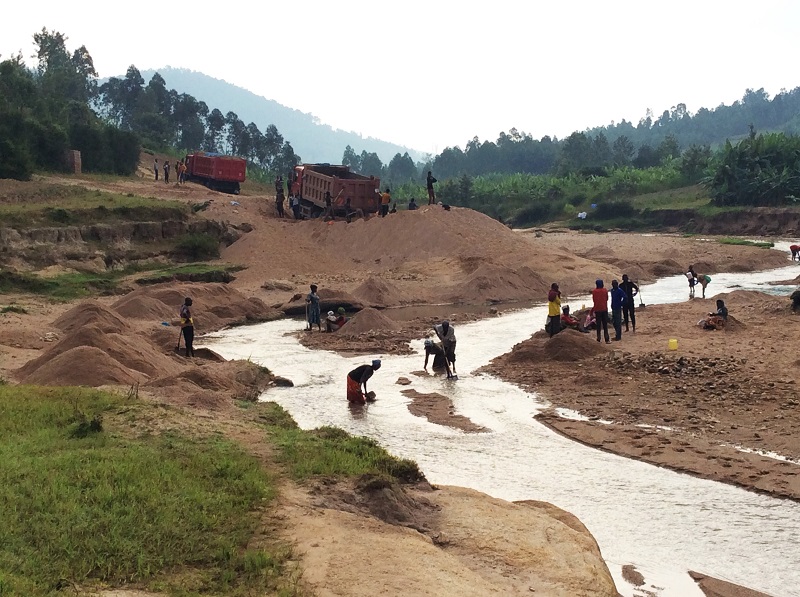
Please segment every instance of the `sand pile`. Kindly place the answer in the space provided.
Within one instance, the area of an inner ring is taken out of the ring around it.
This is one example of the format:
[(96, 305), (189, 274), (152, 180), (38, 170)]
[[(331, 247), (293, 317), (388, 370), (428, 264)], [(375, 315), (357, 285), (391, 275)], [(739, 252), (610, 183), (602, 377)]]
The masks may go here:
[(130, 330), (127, 322), (116, 313), (96, 301), (85, 301), (65, 313), (52, 324), (64, 332), (69, 333), (86, 326), (94, 324), (103, 332), (113, 333)]
[(398, 324), (376, 309), (368, 307), (364, 309), (352, 317), (337, 334), (352, 336), (372, 331), (393, 330), (397, 330), (401, 328)]
[(411, 298), (406, 295), (394, 285), (379, 278), (375, 277), (370, 277), (354, 290), (352, 294), (369, 307), (382, 308), (397, 306), (405, 303), (412, 302)]
[(80, 346), (68, 350), (45, 362), (33, 372), (24, 378), (25, 383), (44, 385), (62, 385), (73, 386), (82, 385), (89, 386), (114, 385), (118, 384), (129, 385), (141, 380), (140, 376), (125, 367), (98, 347)]
[(274, 377), (265, 370), (247, 361), (229, 361), (221, 363), (205, 363), (200, 366), (194, 365), (177, 373), (164, 376), (146, 383), (146, 387), (167, 389), (171, 397), (187, 399), (189, 403), (207, 407), (218, 407), (222, 400), (236, 399), (245, 400), (254, 400), (261, 391), (274, 382)]
[(450, 302), (463, 303), (506, 302), (529, 300), (542, 300), (550, 286), (541, 276), (530, 268), (525, 266), (513, 269), (500, 265), (489, 263), (485, 263), (480, 266), (462, 282), (452, 287), (446, 294), (446, 300)]
[(532, 338), (517, 344), (507, 356), (507, 363), (514, 364), (532, 362), (536, 363), (546, 360), (568, 362), (579, 361), (597, 356), (606, 353), (607, 349), (604, 344), (597, 343), (594, 334), (586, 334), (570, 329), (566, 329), (557, 334), (552, 338)]
[[(339, 290), (328, 288), (322, 288), (317, 291), (320, 298), (320, 306), (323, 317), (328, 310), (336, 311), (339, 307), (343, 307), (348, 311), (359, 311), (364, 308), (364, 304), (360, 300), (348, 293)], [(306, 305), (305, 298), (309, 292), (295, 294), (288, 302), (279, 308), (285, 315), (301, 315), (306, 313)]]
[(127, 318), (156, 321), (175, 321), (178, 317), (180, 308), (186, 296), (193, 298), (193, 317), (196, 329), (204, 331), (218, 329), (230, 325), (248, 322), (267, 321), (280, 315), (257, 298), (247, 298), (236, 290), (225, 284), (178, 284), (170, 283), (141, 288), (130, 293), (112, 305), (113, 309)]

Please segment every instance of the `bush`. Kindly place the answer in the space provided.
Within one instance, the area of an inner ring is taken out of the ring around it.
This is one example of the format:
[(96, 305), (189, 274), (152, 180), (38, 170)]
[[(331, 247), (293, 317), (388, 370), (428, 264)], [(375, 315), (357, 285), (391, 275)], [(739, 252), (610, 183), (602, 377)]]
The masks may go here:
[(214, 259), (220, 257), (219, 244), (219, 240), (212, 236), (207, 234), (188, 234), (180, 238), (176, 245), (176, 253), (190, 261), (200, 261), (208, 259)]
[(602, 220), (606, 220), (618, 218), (630, 218), (639, 214), (630, 201), (624, 200), (617, 201), (612, 201), (599, 203), (594, 213), (594, 218)]

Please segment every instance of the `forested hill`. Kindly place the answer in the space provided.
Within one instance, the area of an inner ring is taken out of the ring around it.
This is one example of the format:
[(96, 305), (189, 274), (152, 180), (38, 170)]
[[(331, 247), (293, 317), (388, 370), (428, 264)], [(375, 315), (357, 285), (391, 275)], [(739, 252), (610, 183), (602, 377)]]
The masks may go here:
[[(320, 162), (341, 163), (343, 149), (349, 144), (356, 152), (375, 153), (387, 164), (395, 154), (408, 152), (415, 161), (422, 158), (421, 152), (373, 138), (364, 138), (355, 133), (341, 130), (319, 123), (315, 116), (282, 105), (275, 101), (257, 95), (245, 89), (201, 73), (189, 70), (166, 67), (157, 71), (165, 80), (167, 87), (174, 89), (179, 93), (189, 94), (211, 106), (217, 107), (224, 113), (231, 111), (237, 114), (242, 121), (255, 123), (262, 129), (273, 123), (283, 136), (306, 163)], [(144, 69), (141, 74), (147, 83), (156, 71)]]

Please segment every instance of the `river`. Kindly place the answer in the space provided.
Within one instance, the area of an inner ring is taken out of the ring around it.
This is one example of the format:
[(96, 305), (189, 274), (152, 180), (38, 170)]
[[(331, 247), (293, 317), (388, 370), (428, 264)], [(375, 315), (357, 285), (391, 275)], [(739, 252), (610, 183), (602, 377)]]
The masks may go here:
[[(459, 380), (451, 383), (439, 377), (417, 377), (409, 373), (423, 368), (422, 339), (412, 342), (413, 356), (383, 356), (383, 366), (368, 383), (379, 399), (360, 414), (348, 409), (344, 394), (346, 372), (373, 357), (350, 357), (304, 348), (292, 335), (303, 323), (289, 319), (227, 330), (204, 337), (204, 344), (228, 358), (248, 358), (293, 381), (295, 387), (271, 389), (265, 397), (285, 407), (303, 429), (332, 424), (354, 434), (372, 437), (395, 455), (416, 460), (431, 483), (469, 487), (506, 500), (534, 499), (550, 502), (578, 516), (596, 538), (620, 592), (627, 597), (646, 595), (622, 579), (622, 565), (633, 564), (645, 576), (649, 593), (665, 597), (688, 597), (704, 595), (686, 573), (690, 569), (775, 595), (800, 596), (800, 503), (771, 498), (721, 483), (704, 480), (595, 450), (559, 436), (532, 418), (545, 405), (539, 397), (489, 375), (470, 373), (543, 327), (547, 307), (535, 306), (457, 327)], [(439, 392), (452, 398), (456, 412), (491, 430), (487, 433), (468, 434), (410, 415), (396, 378), (409, 376), (418, 392)], [(789, 287), (770, 286), (767, 282), (795, 278), (798, 267), (788, 267), (746, 274), (715, 274), (707, 290), (708, 297), (740, 287), (787, 295)], [(642, 300), (647, 304), (686, 301), (688, 292), (685, 276), (673, 276), (642, 287)], [(570, 301), (573, 307), (589, 302), (588, 296)], [(644, 310), (640, 325), (647, 325)]]

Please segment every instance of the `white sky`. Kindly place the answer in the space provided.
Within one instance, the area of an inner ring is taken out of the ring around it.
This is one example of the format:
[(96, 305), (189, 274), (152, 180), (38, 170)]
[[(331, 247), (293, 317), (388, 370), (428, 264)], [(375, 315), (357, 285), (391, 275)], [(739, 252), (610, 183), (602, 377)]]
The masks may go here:
[(142, 70), (170, 65), (203, 72), (318, 117), (332, 126), (434, 153), (454, 144), (463, 147), (472, 136), (491, 140), (513, 127), (540, 137), (547, 134), (563, 137), (571, 132), (624, 119), (637, 121), (649, 107), (657, 114), (683, 101), (691, 112), (740, 99), (746, 88), (765, 88), (770, 94), (800, 86), (798, 40), (800, 36), (800, 2), (789, 0), (738, 1), (695, 0), (489, 1), (449, 0), (359, 1), (241, 1), (136, 2), (41, 0), (32, 4), (4, 1), (0, 21), (0, 53), (4, 58), (21, 49), (28, 65), (34, 65), (32, 35), (44, 26), (67, 34), (69, 50), (86, 44), (101, 77), (122, 75), (130, 63)]

